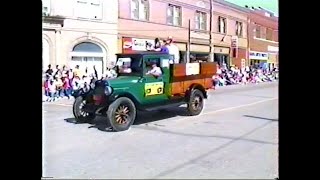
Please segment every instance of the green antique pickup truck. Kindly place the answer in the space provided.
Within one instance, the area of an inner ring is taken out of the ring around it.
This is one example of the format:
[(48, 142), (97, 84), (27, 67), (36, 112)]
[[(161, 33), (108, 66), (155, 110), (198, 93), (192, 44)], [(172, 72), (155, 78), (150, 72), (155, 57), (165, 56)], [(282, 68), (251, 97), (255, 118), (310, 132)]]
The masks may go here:
[(170, 64), (171, 55), (155, 52), (145, 52), (135, 54), (117, 54), (117, 60), (116, 65), (118, 77), (113, 79), (101, 80), (96, 81), (87, 92), (82, 91), (75, 96), (75, 101), (73, 105), (73, 111), (76, 121), (81, 122), (88, 122), (93, 120), (96, 115), (105, 116), (108, 124), (115, 131), (123, 131), (128, 129), (133, 123), (136, 117), (137, 111), (150, 111), (178, 106), (186, 103), (188, 112), (191, 116), (201, 114), (204, 104), (204, 99), (207, 98), (207, 90), (212, 88), (212, 77), (216, 71), (216, 63), (190, 63)]

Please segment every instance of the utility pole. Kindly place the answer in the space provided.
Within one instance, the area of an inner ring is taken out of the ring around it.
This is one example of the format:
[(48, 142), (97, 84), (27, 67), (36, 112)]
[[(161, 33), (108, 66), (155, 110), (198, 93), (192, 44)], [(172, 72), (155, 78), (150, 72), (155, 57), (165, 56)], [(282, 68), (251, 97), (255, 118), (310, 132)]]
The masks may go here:
[(210, 6), (209, 19), (210, 24), (209, 22), (209, 44), (210, 42), (209, 47), (209, 62), (214, 62), (214, 41), (212, 32), (212, 28), (213, 14), (213, 0), (209, 0), (210, 4), (209, 2)]
[(190, 53), (191, 39), (191, 23), (189, 22), (191, 22), (189, 18), (188, 23), (188, 38), (187, 49), (186, 62), (189, 63), (190, 61)]

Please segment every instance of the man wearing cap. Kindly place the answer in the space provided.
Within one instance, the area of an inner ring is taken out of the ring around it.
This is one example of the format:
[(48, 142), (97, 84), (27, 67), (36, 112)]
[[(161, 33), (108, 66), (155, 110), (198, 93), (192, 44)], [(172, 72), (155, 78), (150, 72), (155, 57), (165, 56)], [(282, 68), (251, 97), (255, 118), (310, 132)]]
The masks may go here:
[(146, 74), (148, 75), (152, 75), (156, 77), (160, 77), (162, 74), (161, 68), (157, 66), (156, 62), (151, 62), (152, 69), (147, 72)]
[(173, 43), (173, 39), (170, 35), (167, 39), (166, 44), (167, 49), (168, 47), (169, 53), (169, 54), (174, 56), (174, 63), (177, 64), (180, 62), (180, 55), (179, 48), (175, 45)]

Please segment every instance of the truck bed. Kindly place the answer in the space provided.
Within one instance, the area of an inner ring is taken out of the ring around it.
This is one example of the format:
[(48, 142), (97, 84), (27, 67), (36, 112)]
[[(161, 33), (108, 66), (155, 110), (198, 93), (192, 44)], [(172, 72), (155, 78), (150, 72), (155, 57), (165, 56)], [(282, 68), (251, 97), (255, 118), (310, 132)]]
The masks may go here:
[(203, 63), (190, 63), (172, 64), (170, 70), (171, 68), (171, 73), (170, 71), (171, 77), (170, 81), (171, 89), (171, 95), (182, 94), (184, 94), (186, 91), (191, 85), (196, 83), (201, 85), (206, 89), (208, 89), (212, 87), (212, 76), (216, 74), (217, 68), (217, 64), (213, 62), (205, 62)]

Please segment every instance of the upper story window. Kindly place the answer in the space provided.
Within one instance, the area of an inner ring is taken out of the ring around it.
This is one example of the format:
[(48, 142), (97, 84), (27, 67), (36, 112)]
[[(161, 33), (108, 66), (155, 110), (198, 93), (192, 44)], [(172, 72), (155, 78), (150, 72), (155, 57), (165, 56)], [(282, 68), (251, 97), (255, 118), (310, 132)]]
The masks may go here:
[(45, 16), (49, 14), (50, 14), (50, 8), (51, 10), (50, 2), (51, 4), (50, 0), (42, 0), (42, 12), (44, 16), (45, 14)]
[(226, 34), (227, 30), (227, 26), (226, 28), (227, 24), (226, 20), (227, 22), (226, 18), (219, 16), (218, 19), (218, 32), (221, 33)]
[(278, 42), (278, 30), (274, 30), (273, 33), (273, 41)]
[(197, 11), (196, 10), (195, 19), (195, 29), (200, 30), (207, 30), (207, 14), (205, 12)]
[(102, 17), (103, 9), (101, 0), (76, 0), (75, 11), (74, 10), (75, 14), (76, 17), (92, 19), (102, 19)]
[(144, 20), (149, 20), (149, 1), (147, 0), (131, 0), (131, 18), (135, 19)]
[(167, 13), (167, 24), (178, 26), (181, 26), (182, 24), (182, 10), (180, 6), (173, 5), (169, 4), (168, 6)]
[(236, 21), (236, 35), (241, 37), (242, 35), (243, 37), (243, 23), (238, 21)]
[(266, 33), (266, 39), (272, 41), (273, 39), (273, 30), (269, 28), (267, 28)]
[(261, 26), (260, 25), (256, 25), (255, 28), (255, 37), (257, 38), (261, 38)]

